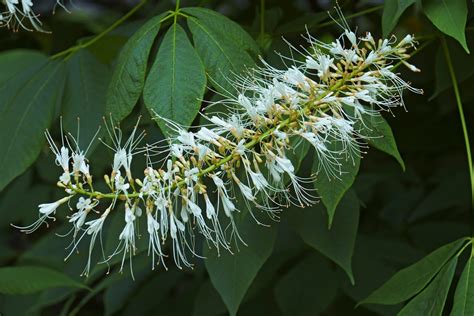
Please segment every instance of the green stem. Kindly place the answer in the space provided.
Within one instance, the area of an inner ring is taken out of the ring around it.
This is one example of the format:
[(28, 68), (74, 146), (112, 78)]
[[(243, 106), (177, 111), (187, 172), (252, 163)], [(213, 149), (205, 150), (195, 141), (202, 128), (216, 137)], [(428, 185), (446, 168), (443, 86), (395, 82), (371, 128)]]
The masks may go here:
[(141, 0), (136, 6), (121, 18), (115, 22), (110, 26), (99, 34), (88, 41), (69, 48), (54, 55), (50, 58), (54, 59), (72, 54), (79, 50), (90, 46), (95, 43), (101, 39), (106, 35), (115, 29), (119, 26), (129, 18), (143, 6), (148, 0)]
[[(465, 144), (468, 163), (471, 186), (471, 211), (474, 212), (474, 173), (472, 159), (472, 153), (471, 153), (469, 137), (468, 133), (467, 126), (464, 114), (463, 106), (457, 81), (448, 46), (445, 37), (441, 35), (441, 40), (444, 52), (452, 83), (457, 105), (462, 127), (464, 138)], [(473, 222), (472, 232), (474, 235), (474, 224)]]
[[(139, 197), (140, 193), (132, 193), (127, 195), (115, 193), (106, 193), (106, 194), (96, 191), (91, 192), (80, 188), (68, 187), (78, 194), (86, 195), (95, 198), (107, 198), (112, 199), (116, 198), (120, 199), (135, 198)], [(268, 137), (276, 130), (286, 126), (291, 123), (290, 117), (278, 123), (278, 125), (268, 129), (268, 130), (245, 145), (245, 149), (251, 149)], [(345, 83), (351, 79), (361, 71), (365, 69), (365, 64), (346, 77), (342, 78), (329, 89), (325, 92), (318, 96), (315, 102), (324, 98), (332, 92), (337, 91), (344, 86)], [(231, 153), (214, 164), (200, 171), (197, 175), (199, 177), (205, 176), (231, 160), (234, 158), (234, 153)], [(177, 187), (180, 187), (186, 183), (184, 179), (171, 185), (172, 186), (163, 188), (164, 191), (171, 190)]]

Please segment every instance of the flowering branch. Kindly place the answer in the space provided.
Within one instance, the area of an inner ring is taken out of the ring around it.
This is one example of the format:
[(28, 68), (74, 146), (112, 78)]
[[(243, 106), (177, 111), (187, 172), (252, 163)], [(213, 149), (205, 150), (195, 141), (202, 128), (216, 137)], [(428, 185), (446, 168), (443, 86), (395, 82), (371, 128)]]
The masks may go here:
[[(49, 144), (56, 158), (56, 164), (64, 170), (57, 184), (66, 191), (66, 197), (54, 203), (40, 205), (40, 218), (32, 225), (19, 228), (30, 234), (52, 216), (59, 206), (78, 198), (75, 212), (71, 217), (73, 240), (68, 258), (86, 235), (91, 235), (88, 262), (83, 274), (88, 275), (91, 264), (90, 258), (96, 239), (100, 235), (104, 222), (120, 201), (125, 201), (125, 225), (119, 237), (119, 244), (112, 254), (104, 258), (104, 263), (117, 254), (122, 254), (122, 269), (127, 255), (131, 260), (136, 250), (137, 222), (144, 208), (149, 238), (149, 253), (152, 257), (152, 266), (160, 262), (165, 263), (161, 245), (170, 237), (177, 267), (192, 266), (188, 259), (188, 253), (196, 255), (194, 247), (195, 231), (216, 247), (231, 251), (231, 240), (244, 242), (238, 232), (234, 219), (236, 212), (247, 208), (255, 218), (253, 209), (258, 209), (275, 219), (281, 210), (291, 204), (301, 207), (312, 205), (317, 199), (306, 185), (319, 176), (326, 176), (337, 180), (342, 173), (341, 166), (362, 154), (361, 148), (367, 139), (356, 126), (365, 125), (363, 118), (403, 105), (402, 92), (406, 89), (420, 94), (394, 72), (394, 62), (400, 62), (413, 71), (420, 71), (406, 62), (408, 51), (416, 43), (410, 34), (397, 43), (395, 38), (375, 41), (369, 32), (360, 39), (344, 24), (344, 32), (334, 43), (326, 44), (308, 35), (309, 49), (293, 49), (303, 57), (303, 61), (285, 57), (293, 65), (283, 70), (274, 68), (262, 60), (263, 66), (231, 81), (238, 94), (228, 93), (210, 106), (222, 105), (226, 111), (203, 117), (210, 123), (190, 131), (162, 117), (155, 118), (165, 121), (175, 135), (164, 141), (139, 147), (145, 133), (138, 133), (138, 122), (127, 141), (122, 142), (122, 133), (113, 123), (105, 125), (112, 144), (105, 144), (115, 152), (110, 174), (103, 175), (110, 192), (104, 193), (94, 190), (85, 149), (81, 151), (73, 135), (62, 136), (59, 148), (47, 132)], [(299, 177), (293, 162), (288, 157), (287, 152), (301, 146), (303, 141), (311, 144), (322, 169), (308, 178)], [(133, 178), (131, 167), (133, 156), (145, 153), (147, 164), (143, 178)], [(98, 218), (86, 221), (105, 198), (111, 200), (106, 209)], [(336, 150), (333, 143), (339, 144)]]

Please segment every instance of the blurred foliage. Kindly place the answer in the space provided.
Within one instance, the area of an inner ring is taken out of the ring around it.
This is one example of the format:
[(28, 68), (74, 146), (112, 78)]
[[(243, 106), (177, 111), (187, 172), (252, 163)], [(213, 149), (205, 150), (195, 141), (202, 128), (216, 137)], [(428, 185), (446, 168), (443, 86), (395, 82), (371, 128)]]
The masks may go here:
[[(87, 279), (80, 278), (86, 250), (62, 262), (68, 241), (55, 235), (67, 232), (66, 212), (58, 212), (58, 221), (33, 235), (23, 235), (9, 224), (26, 224), (36, 217), (38, 204), (57, 198), (55, 167), (42, 134), (46, 128), (58, 134), (60, 114), (65, 127), (75, 132), (77, 116), (81, 121), (81, 137), (90, 138), (103, 117), (111, 112), (129, 131), (140, 114), (150, 142), (163, 138), (163, 133), (150, 118), (148, 110), (169, 114), (183, 124), (190, 124), (202, 108), (198, 100), (203, 96), (206, 83), (216, 89), (226, 87), (221, 69), (237, 72), (254, 63), (260, 55), (277, 67), (285, 63), (276, 52), (288, 53), (287, 40), (295, 46), (305, 43), (300, 34), (307, 31), (320, 40), (332, 39), (342, 31), (326, 14), (334, 5), (328, 1), (190, 1), (182, 1), (183, 12), (192, 17), (164, 20), (166, 10), (174, 10), (175, 3), (168, 1), (149, 1), (128, 20), (93, 43), (88, 42), (131, 9), (128, 5), (101, 7), (92, 12), (75, 9), (42, 18), (50, 34), (0, 29), (0, 223), (0, 291), (0, 315), (187, 315), (214, 316), (227, 314), (250, 315), (385, 315), (441, 315), (453, 310), (452, 315), (474, 315), (472, 259), (460, 251), (466, 244), (472, 222), (468, 171), (464, 141), (445, 48), (449, 52), (471, 136), (473, 132), (474, 102), (474, 59), (467, 52), (474, 48), (473, 4), (464, 0), (448, 1), (429, 0), (339, 1), (350, 26), (361, 34), (369, 30), (374, 36), (415, 34), (421, 44), (410, 62), (423, 71), (417, 75), (399, 68), (415, 86), (424, 89), (424, 96), (406, 94), (406, 110), (396, 109), (380, 131), (389, 141), (371, 144), (373, 149), (346, 173), (344, 183), (316, 183), (323, 202), (311, 209), (289, 209), (284, 212), (281, 221), (268, 228), (246, 223), (248, 217), (238, 224), (244, 238), (252, 241), (233, 256), (226, 253), (218, 256), (204, 246), (205, 261), (197, 258), (194, 270), (180, 270), (172, 265), (151, 271), (146, 252), (138, 253), (134, 263), (135, 281), (126, 268), (121, 275), (116, 266), (97, 265)], [(94, 172), (99, 176), (112, 155), (102, 146), (93, 146)], [(104, 231), (104, 248), (113, 250), (120, 221), (115, 219)], [(173, 55), (166, 47), (170, 31), (178, 33), (181, 55)], [(314, 164), (311, 149), (306, 157), (300, 153), (301, 173), (309, 172)], [(179, 65), (164, 75), (154, 75), (163, 65)], [(170, 86), (165, 77), (175, 75), (179, 86)], [(212, 91), (206, 91), (205, 99), (213, 98)], [(157, 104), (164, 104), (172, 108), (153, 108)], [(84, 49), (74, 43), (89, 43)], [(172, 95), (175, 90), (185, 91), (179, 95)]]

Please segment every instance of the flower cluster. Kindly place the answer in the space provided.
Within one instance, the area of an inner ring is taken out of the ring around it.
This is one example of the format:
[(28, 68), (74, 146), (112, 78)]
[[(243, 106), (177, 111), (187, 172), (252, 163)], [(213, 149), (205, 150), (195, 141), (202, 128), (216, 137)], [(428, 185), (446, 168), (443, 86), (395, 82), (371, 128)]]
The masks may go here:
[[(15, 30), (19, 27), (31, 31), (31, 27), (32, 28), (38, 31), (44, 31), (41, 26), (42, 24), (39, 19), (39, 15), (35, 13), (33, 9), (34, 5), (33, 0), (0, 0), (0, 27), (5, 26), (11, 28)], [(57, 0), (56, 6), (57, 5), (64, 7), (62, 0)]]
[[(139, 147), (144, 135), (138, 132), (138, 123), (127, 141), (123, 142), (121, 130), (111, 124), (105, 124), (111, 140), (108, 145), (114, 152), (111, 172), (103, 177), (111, 193), (94, 191), (86, 151), (82, 151), (71, 136), (63, 137), (61, 148), (57, 146), (48, 134), (48, 141), (56, 159), (56, 164), (63, 169), (58, 184), (68, 194), (57, 202), (39, 205), (40, 218), (34, 224), (22, 228), (27, 234), (35, 230), (48, 219), (52, 217), (59, 206), (77, 198), (76, 211), (70, 217), (72, 239), (71, 254), (85, 236), (90, 236), (89, 257), (84, 273), (88, 274), (91, 264), (91, 252), (108, 216), (122, 204), (124, 211), (124, 226), (118, 238), (118, 246), (112, 254), (104, 255), (104, 262), (118, 254), (122, 254), (122, 269), (127, 256), (131, 260), (137, 249), (138, 223), (144, 216), (153, 268), (159, 262), (165, 264), (166, 240), (170, 239), (175, 265), (192, 267), (189, 256), (198, 255), (195, 251), (196, 234), (200, 234), (210, 246), (231, 251), (232, 242), (243, 241), (237, 230), (236, 213), (248, 209), (253, 216), (258, 209), (276, 219), (280, 210), (291, 203), (301, 207), (313, 204), (316, 199), (308, 185), (316, 176), (325, 176), (337, 179), (341, 174), (341, 166), (360, 154), (365, 139), (358, 129), (365, 124), (364, 118), (376, 115), (380, 111), (403, 105), (402, 92), (406, 89), (419, 93), (395, 73), (396, 63), (406, 64), (410, 70), (419, 71), (405, 61), (409, 56), (407, 51), (414, 46), (414, 38), (409, 35), (397, 42), (395, 38), (376, 41), (369, 32), (360, 38), (347, 28), (344, 33), (332, 43), (326, 44), (308, 35), (309, 48), (299, 52), (301, 59), (287, 58), (292, 64), (284, 70), (277, 69), (263, 62), (263, 66), (232, 82), (237, 92), (226, 96), (211, 106), (220, 106), (225, 111), (202, 115), (208, 123), (190, 131), (160, 116), (155, 119), (164, 120), (175, 135), (165, 141)], [(303, 141), (312, 145), (322, 171), (308, 178), (299, 177), (294, 163), (287, 154), (301, 146)], [(138, 152), (146, 155), (147, 166), (141, 179), (133, 177), (131, 163)], [(99, 204), (106, 210), (101, 213), (97, 211)]]

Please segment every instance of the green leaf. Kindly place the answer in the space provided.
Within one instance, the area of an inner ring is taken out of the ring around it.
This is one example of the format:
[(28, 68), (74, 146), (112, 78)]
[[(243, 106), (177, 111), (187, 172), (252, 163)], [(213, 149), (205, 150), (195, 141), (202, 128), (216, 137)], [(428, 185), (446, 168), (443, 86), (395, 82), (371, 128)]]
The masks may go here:
[(296, 173), (300, 168), (302, 163), (308, 152), (310, 148), (310, 143), (306, 141), (302, 141), (301, 138), (296, 136), (292, 136), (289, 140), (289, 149), (287, 153), (287, 158), (293, 163)]
[(221, 31), (215, 31), (219, 28), (219, 24), (213, 27), (213, 20), (208, 18), (204, 19), (200, 19), (192, 17), (188, 17), (187, 22), (193, 36), (194, 43), (195, 47), (205, 66), (206, 70), (212, 79), (212, 83), (220, 92), (225, 94), (234, 93), (235, 89), (230, 82), (236, 74), (242, 73), (245, 69), (254, 65), (255, 63), (246, 49), (226, 36), (222, 36)]
[(68, 70), (67, 80), (62, 112), (64, 128), (74, 135), (77, 128), (78, 118), (80, 119), (80, 140), (84, 140), (79, 145), (85, 149), (98, 129), (105, 114), (105, 97), (110, 77), (110, 71), (108, 67), (100, 62), (89, 52), (83, 49), (74, 54), (67, 64)]
[[(320, 197), (326, 208), (328, 215), (328, 228), (331, 228), (337, 206), (347, 190), (351, 187), (358, 173), (360, 164), (360, 155), (355, 154), (353, 158), (349, 157), (344, 161), (341, 161), (341, 168), (340, 173), (337, 174), (337, 179), (325, 173), (323, 168), (320, 164), (320, 161), (315, 154), (315, 160), (313, 164), (313, 174), (319, 173), (315, 181), (314, 180), (314, 185), (317, 190)], [(339, 151), (338, 147), (342, 146), (340, 142), (331, 142), (328, 146), (329, 150)]]
[(457, 285), (455, 293), (454, 298), (453, 308), (450, 315), (453, 316), (463, 316), (474, 315), (474, 271), (473, 273), (474, 265), (474, 261), (472, 257), (470, 257), (465, 266)]
[(28, 168), (36, 159), (45, 141), (44, 132), (50, 125), (62, 96), (65, 71), (62, 63), (50, 61), (33, 73), (27, 71), (19, 74), (0, 87), (0, 143), (2, 151), (0, 158), (1, 169), (0, 174), (0, 191), (4, 188), (9, 182)]
[(462, 238), (437, 249), (422, 259), (410, 266), (399, 271), (379, 288), (371, 293), (368, 297), (358, 303), (360, 304), (385, 304), (390, 305), (399, 303), (409, 299), (421, 291), (427, 285), (446, 263), (463, 245), (467, 239)]
[[(199, 111), (201, 103), (206, 87), (206, 77), (204, 67), (198, 55), (191, 44), (184, 30), (179, 24), (175, 23), (167, 32), (162, 42), (155, 61), (147, 78), (144, 91), (144, 103), (153, 116), (155, 112), (161, 116), (184, 126), (190, 126)], [(166, 121), (158, 119), (157, 122), (161, 129), (164, 133), (170, 135), (172, 132), (167, 125)]]
[(196, 7), (183, 8), (182, 11), (199, 19), (201, 23), (214, 32), (220, 34), (220, 38), (225, 38), (234, 43), (241, 48), (255, 55), (259, 55), (260, 53), (259, 48), (256, 42), (241, 26), (225, 16), (215, 11), (204, 8)]
[(0, 86), (9, 79), (22, 72), (30, 68), (34, 68), (38, 65), (42, 65), (47, 61), (47, 57), (42, 53), (38, 51), (21, 49), (17, 49), (0, 53)]
[(139, 98), (142, 93), (145, 81), (149, 54), (159, 31), (162, 20), (167, 13), (163, 13), (150, 20), (144, 25), (129, 39), (120, 52), (114, 72), (107, 92), (106, 113), (111, 113), (114, 119), (120, 121), (131, 113)]
[(400, 17), (407, 8), (417, 1), (415, 0), (386, 0), (384, 4), (384, 8), (382, 18), (382, 28), (384, 37), (388, 37), (389, 33), (394, 29)]
[(319, 204), (310, 208), (299, 208), (291, 209), (290, 216), (290, 222), (294, 228), (305, 242), (332, 260), (342, 268), (347, 274), (354, 284), (351, 263), (357, 232), (359, 220), (359, 200), (353, 191), (348, 191), (339, 204), (336, 211), (332, 228), (328, 230), (327, 223), (327, 213), (324, 207)]
[(277, 302), (284, 315), (318, 315), (326, 309), (336, 296), (338, 288), (335, 271), (331, 266), (329, 261), (317, 254), (313, 253), (295, 266), (285, 275), (278, 282), (274, 290)]
[(59, 287), (71, 287), (87, 289), (85, 285), (72, 279), (67, 275), (57, 271), (47, 268), (31, 266), (22, 266), (20, 267), (6, 267), (0, 268), (0, 293), (12, 295), (22, 295), (35, 293), (47, 289)]
[(231, 315), (236, 315), (238, 309), (247, 291), (258, 272), (272, 252), (274, 243), (276, 238), (276, 228), (274, 224), (270, 228), (258, 225), (250, 214), (246, 213), (243, 219), (236, 222), (239, 232), (247, 245), (238, 244), (238, 250), (235, 246), (232, 254), (227, 251), (221, 251), (219, 255), (216, 250), (204, 246), (205, 265), (210, 277), (212, 283), (222, 298), (228, 309)]
[(398, 315), (403, 316), (419, 315), (434, 316), (441, 316), (444, 308), (445, 303), (455, 270), (457, 263), (457, 257), (454, 257), (446, 264), (430, 284), (419, 294), (414, 298), (400, 311)]
[(424, 12), (431, 22), (442, 32), (456, 39), (468, 53), (470, 53), (466, 42), (465, 32), (468, 10), (465, 0), (423, 0), (422, 3)]
[(388, 154), (396, 159), (404, 171), (405, 169), (405, 165), (403, 160), (400, 154), (391, 128), (385, 119), (379, 113), (372, 115), (362, 114), (363, 125), (359, 120), (356, 124), (355, 129), (359, 131), (360, 135), (366, 137), (368, 144), (373, 147), (379, 150)]

